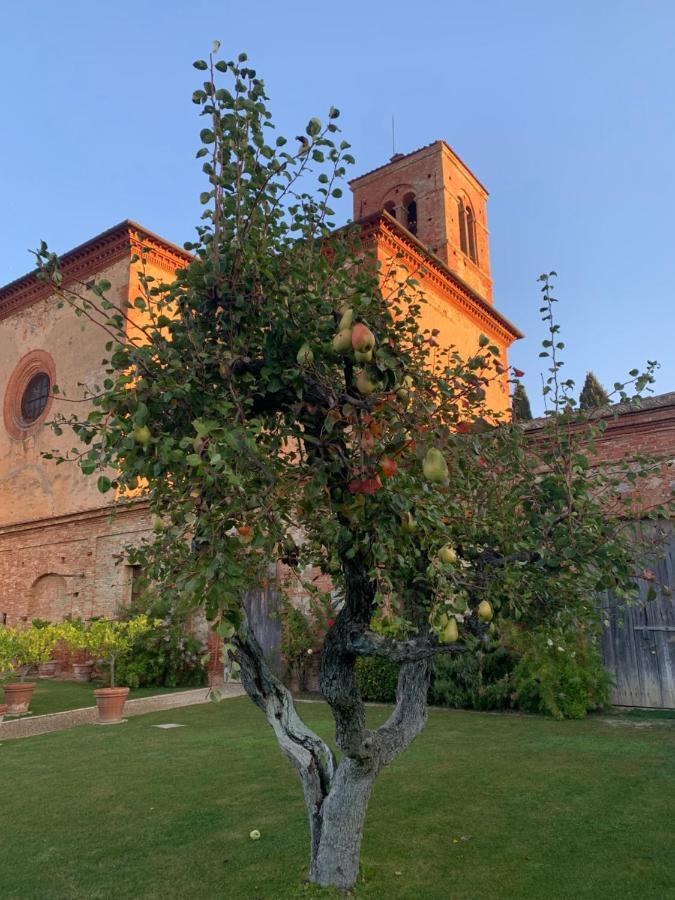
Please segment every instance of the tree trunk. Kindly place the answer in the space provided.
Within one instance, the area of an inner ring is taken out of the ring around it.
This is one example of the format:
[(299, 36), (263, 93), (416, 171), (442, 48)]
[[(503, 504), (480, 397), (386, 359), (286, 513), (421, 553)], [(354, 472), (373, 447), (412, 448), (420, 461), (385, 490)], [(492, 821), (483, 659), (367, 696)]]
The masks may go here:
[(333, 886), (343, 889), (353, 888), (358, 876), (361, 844), (368, 803), (376, 775), (375, 768), (345, 757), (338, 767), (329, 793), (322, 805), (320, 835), (317, 848), (313, 848), (309, 880), (324, 887)]

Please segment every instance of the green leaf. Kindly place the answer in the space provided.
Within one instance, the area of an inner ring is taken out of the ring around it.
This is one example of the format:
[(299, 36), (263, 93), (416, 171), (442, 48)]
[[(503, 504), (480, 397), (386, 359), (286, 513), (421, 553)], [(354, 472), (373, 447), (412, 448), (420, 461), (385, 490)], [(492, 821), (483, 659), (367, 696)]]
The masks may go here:
[(206, 70), (208, 69), (208, 65), (206, 61), (204, 60), (198, 60), (194, 62), (193, 61), (193, 66), (195, 69), (202, 70)]
[(101, 493), (107, 493), (111, 488), (111, 482), (109, 478), (104, 475), (100, 475), (97, 481), (97, 485), (98, 489)]

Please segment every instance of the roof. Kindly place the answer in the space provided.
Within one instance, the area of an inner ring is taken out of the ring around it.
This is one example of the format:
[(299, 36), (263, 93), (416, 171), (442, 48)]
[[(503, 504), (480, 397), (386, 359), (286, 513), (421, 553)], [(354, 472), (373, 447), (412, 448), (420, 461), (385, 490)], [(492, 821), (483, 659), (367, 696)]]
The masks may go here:
[(482, 311), (493, 318), (508, 332), (516, 339), (520, 339), (524, 337), (523, 333), (513, 324), (448, 267), (440, 258), (433, 253), (413, 234), (385, 210), (381, 210), (360, 219), (353, 223), (363, 228), (375, 224), (379, 221), (384, 221), (390, 229), (395, 231), (419, 253), (448, 280), (452, 282), (468, 295), (471, 301), (480, 307)]
[(397, 154), (387, 162), (349, 181), (350, 188), (353, 185), (379, 171), (430, 148), (439, 145), (445, 148), (469, 173), (487, 196), (489, 193), (487, 189), (455, 151), (443, 139), (439, 139), (405, 154)]
[[(188, 262), (193, 258), (188, 252), (132, 220), (127, 219), (59, 256), (60, 266), (66, 279), (83, 279), (99, 272), (104, 268), (130, 255), (132, 246), (140, 242), (149, 246), (151, 252), (167, 270), (175, 269), (180, 261)], [(37, 269), (0, 288), (0, 320), (22, 309), (52, 294), (52, 285), (37, 278)]]
[[(605, 418), (617, 415), (621, 416), (634, 414), (638, 415), (643, 412), (662, 409), (675, 408), (675, 390), (663, 394), (645, 397), (638, 401), (627, 402), (614, 404), (609, 407), (599, 409), (591, 414), (591, 418)], [(544, 427), (552, 418), (545, 416), (536, 418), (522, 424), (525, 430), (534, 430)]]

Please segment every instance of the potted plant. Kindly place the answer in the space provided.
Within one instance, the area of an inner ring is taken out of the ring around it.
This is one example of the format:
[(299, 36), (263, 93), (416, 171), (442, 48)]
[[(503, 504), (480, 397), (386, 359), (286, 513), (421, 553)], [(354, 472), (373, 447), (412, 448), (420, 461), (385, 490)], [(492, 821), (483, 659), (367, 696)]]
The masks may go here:
[[(0, 626), (0, 682), (3, 682), (13, 674), (15, 666), (15, 646), (12, 632), (6, 626)], [(5, 703), (0, 703), (0, 723), (10, 707)]]
[(83, 620), (69, 615), (65, 619), (62, 626), (62, 637), (71, 650), (81, 654), (79, 661), (70, 663), (72, 667), (73, 680), (77, 682), (90, 682), (93, 670), (95, 663), (94, 659), (83, 659), (86, 655), (75, 639), (80, 631), (84, 628), (84, 624)]
[(116, 724), (121, 722), (125, 703), (129, 692), (129, 687), (117, 687), (115, 683), (115, 669), (117, 660), (129, 651), (136, 637), (153, 626), (146, 616), (140, 616), (126, 621), (119, 621), (102, 618), (94, 619), (82, 627), (72, 623), (66, 629), (65, 636), (68, 643), (74, 648), (87, 650), (95, 659), (100, 659), (108, 666), (110, 674), (110, 686), (94, 690), (98, 713), (98, 724)]
[(26, 682), (26, 677), (32, 667), (49, 661), (54, 648), (61, 635), (59, 627), (53, 624), (46, 627), (4, 628), (3, 640), (5, 644), (5, 651), (13, 660), (12, 670), (19, 673), (19, 681), (6, 683), (4, 687), (5, 699), (8, 705), (7, 715), (22, 715), (28, 712), (33, 693), (36, 686), (35, 682)]

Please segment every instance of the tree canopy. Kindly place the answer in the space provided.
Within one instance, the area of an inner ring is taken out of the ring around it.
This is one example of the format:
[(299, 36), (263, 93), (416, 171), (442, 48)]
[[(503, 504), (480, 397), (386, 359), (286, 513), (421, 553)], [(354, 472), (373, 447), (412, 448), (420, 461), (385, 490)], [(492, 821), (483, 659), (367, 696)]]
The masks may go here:
[(609, 396), (607, 392), (595, 376), (593, 372), (589, 371), (587, 375), (579, 397), (579, 408), (582, 410), (590, 410), (604, 407), (609, 404)]

